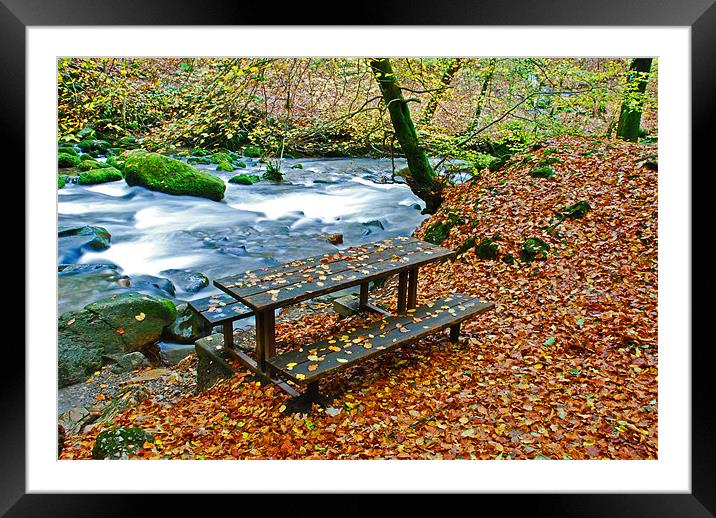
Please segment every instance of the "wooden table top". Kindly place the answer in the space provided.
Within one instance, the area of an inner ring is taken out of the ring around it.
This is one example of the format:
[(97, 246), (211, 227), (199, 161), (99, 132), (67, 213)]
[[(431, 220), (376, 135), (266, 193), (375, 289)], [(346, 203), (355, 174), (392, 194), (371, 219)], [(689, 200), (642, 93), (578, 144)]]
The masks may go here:
[(454, 251), (410, 237), (398, 237), (367, 244), (328, 254), (293, 261), (273, 267), (263, 268), (214, 280), (214, 285), (252, 309), (258, 311), (286, 306), (308, 299), (397, 273), (455, 255)]

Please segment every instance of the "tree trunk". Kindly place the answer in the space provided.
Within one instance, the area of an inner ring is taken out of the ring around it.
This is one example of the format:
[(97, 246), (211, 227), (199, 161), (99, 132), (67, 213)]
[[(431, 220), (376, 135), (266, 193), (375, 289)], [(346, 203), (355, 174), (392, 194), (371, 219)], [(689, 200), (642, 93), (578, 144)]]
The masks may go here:
[(397, 82), (388, 58), (370, 59), (370, 65), (378, 83), (384, 101), (389, 112), (395, 135), (403, 152), (407, 159), (409, 172), (406, 176), (406, 180), (413, 193), (426, 202), (425, 213), (432, 214), (436, 212), (442, 200), (441, 185), (438, 181), (425, 152), (420, 146), (417, 135), (406, 100), (402, 97), (402, 91)]
[(617, 137), (625, 140), (634, 142), (638, 141), (642, 111), (646, 88), (652, 63), (652, 58), (635, 58), (630, 63), (625, 94), (617, 127)]
[(459, 70), (462, 64), (462, 58), (454, 58), (444, 73), (440, 83), (441, 90), (435, 93), (430, 99), (422, 113), (420, 119), (420, 124), (425, 125), (430, 124), (434, 115), (440, 99), (447, 90), (456, 74)]
[(486, 74), (484, 78), (480, 93), (477, 100), (477, 104), (474, 117), (469, 127), (468, 134), (472, 134), (476, 129), (484, 107), (487, 97), (487, 93), (490, 82), (491, 83), (495, 70), (496, 62), (496, 58), (490, 58), (488, 61)]

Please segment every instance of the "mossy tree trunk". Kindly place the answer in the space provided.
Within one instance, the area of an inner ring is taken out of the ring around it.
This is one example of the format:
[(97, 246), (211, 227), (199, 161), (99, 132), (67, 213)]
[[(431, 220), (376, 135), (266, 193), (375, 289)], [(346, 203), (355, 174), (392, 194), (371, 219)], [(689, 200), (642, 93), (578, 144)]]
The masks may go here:
[(420, 145), (407, 102), (403, 97), (401, 88), (398, 84), (390, 62), (388, 58), (375, 58), (370, 60), (370, 66), (377, 81), (384, 101), (388, 109), (397, 140), (407, 160), (409, 172), (405, 178), (412, 191), (426, 203), (425, 213), (432, 214), (436, 212), (442, 200), (441, 185), (438, 181), (425, 152)]
[(652, 63), (652, 58), (634, 58), (630, 63), (625, 93), (617, 126), (617, 137), (625, 140), (634, 142), (638, 141), (642, 111), (648, 81)]
[(440, 90), (433, 95), (426, 106), (421, 115), (419, 123), (423, 125), (430, 124), (437, 108), (439, 102), (442, 97), (447, 91), (455, 76), (459, 70), (462, 64), (462, 58), (453, 58), (442, 76), (440, 84)]
[(486, 71), (482, 86), (476, 104), (475, 114), (468, 131), (468, 134), (472, 134), (477, 128), (487, 97), (488, 89), (495, 72), (496, 62), (496, 58), (490, 58), (487, 64)]

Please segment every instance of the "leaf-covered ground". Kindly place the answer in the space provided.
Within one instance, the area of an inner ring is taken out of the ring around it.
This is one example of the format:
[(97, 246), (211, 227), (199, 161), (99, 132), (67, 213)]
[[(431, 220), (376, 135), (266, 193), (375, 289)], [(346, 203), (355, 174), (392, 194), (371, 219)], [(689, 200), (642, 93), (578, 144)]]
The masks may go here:
[[(490, 237), (498, 247), (496, 259), (481, 259), (472, 247), (452, 262), (437, 264), (420, 270), (419, 304), (457, 290), (496, 303), (496, 309), (465, 323), (460, 342), (452, 345), (442, 333), (323, 380), (321, 390), (333, 398), (324, 410), (315, 406), (309, 414), (283, 414), (288, 397), (270, 386), (260, 386), (241, 373), (204, 393), (186, 397), (173, 404), (146, 401), (119, 414), (113, 424), (140, 427), (153, 433), (154, 442), (137, 451), (136, 458), (366, 459), (371, 458), (442, 459), (548, 458), (553, 459), (657, 459), (657, 357), (657, 173), (654, 166), (656, 146), (572, 137), (555, 140), (526, 155), (517, 155), (502, 172), (486, 172), (477, 180), (448, 189), (441, 210), (415, 232), (418, 238), (437, 221), (455, 222), (442, 246), (458, 249), (472, 236), (477, 244)], [(284, 323), (277, 327), (277, 339), (297, 347), (371, 319), (357, 316), (342, 320), (330, 312), (309, 315), (300, 323)], [(99, 427), (70, 439), (62, 459), (89, 458)], [(522, 261), (519, 254), (526, 238), (539, 238), (550, 246), (546, 259)], [(559, 212), (582, 200), (592, 208), (582, 218), (567, 218), (550, 233)], [(376, 294), (389, 304), (396, 303), (392, 281)], [(535, 178), (528, 174), (540, 167), (553, 167), (552, 178)]]

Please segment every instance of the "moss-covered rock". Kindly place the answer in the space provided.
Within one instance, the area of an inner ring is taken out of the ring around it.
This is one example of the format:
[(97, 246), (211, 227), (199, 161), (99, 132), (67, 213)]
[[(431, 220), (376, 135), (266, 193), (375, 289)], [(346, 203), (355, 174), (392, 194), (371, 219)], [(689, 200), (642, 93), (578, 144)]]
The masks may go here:
[(121, 156), (113, 156), (106, 159), (104, 164), (108, 167), (112, 167), (120, 171), (123, 171), (124, 165), (126, 159)]
[(220, 202), (223, 198), (226, 186), (220, 178), (205, 172), (197, 170), (184, 162), (155, 153), (150, 153), (143, 151), (125, 152), (127, 158), (124, 164), (124, 176), (128, 185), (139, 185), (149, 189), (175, 195), (186, 195), (203, 197)]
[(233, 164), (237, 167), (235, 168), (245, 168), (247, 167), (246, 163), (242, 161), (237, 161), (239, 162), (236, 162)]
[(66, 153), (58, 153), (58, 167), (62, 168), (73, 167), (78, 166), (81, 162), (79, 156), (73, 155)]
[(230, 184), (231, 183), (247, 185), (251, 185), (260, 181), (259, 176), (255, 175), (239, 174), (229, 179)]
[(182, 304), (176, 307), (177, 315), (174, 322), (164, 328), (163, 337), (167, 341), (185, 344), (194, 343), (197, 339), (211, 334), (212, 326), (207, 324), (205, 320), (201, 317), (186, 304)]
[(210, 159), (205, 157), (190, 157), (187, 159), (187, 163), (191, 165), (199, 164), (203, 165), (207, 165), (212, 163)]
[(303, 168), (302, 164), (298, 163), (290, 167), (293, 169), (303, 169)]
[(93, 152), (91, 151), (99, 152), (103, 152), (110, 148), (111, 144), (106, 140), (92, 139), (86, 139), (88, 140), (83, 140), (78, 143), (78, 147), (85, 152)]
[(117, 144), (125, 148), (131, 149), (136, 147), (138, 143), (136, 138), (132, 136), (127, 136), (120, 138), (117, 142)]
[(58, 189), (59, 189), (63, 188), (66, 184), (66, 180), (64, 176), (58, 176), (57, 181), (58, 179)]
[(105, 167), (88, 171), (81, 173), (78, 178), (77, 183), (85, 185), (90, 184), (96, 184), (122, 180), (123, 178), (122, 173), (118, 170), (112, 167)]
[(529, 174), (531, 177), (538, 178), (543, 178), (548, 179), (552, 177), (556, 174), (555, 170), (551, 167), (547, 166), (539, 167), (532, 170)]
[(550, 249), (550, 245), (540, 239), (535, 237), (531, 237), (526, 239), (522, 246), (520, 256), (523, 261), (527, 261), (542, 260), (547, 258)]
[(219, 171), (231, 172), (235, 170), (234, 166), (229, 162), (228, 161), (225, 161), (221, 162), (217, 165), (216, 170)]
[(90, 160), (83, 160), (78, 166), (79, 171), (88, 171), (96, 169), (113, 167), (105, 162), (100, 162), (92, 159)]
[(219, 153), (214, 153), (210, 158), (210, 162), (216, 164), (220, 164), (224, 162), (231, 162), (232, 158), (229, 153), (225, 152), (217, 152)]
[(97, 460), (112, 459), (110, 460), (126, 459), (143, 447), (144, 443), (153, 441), (153, 437), (151, 433), (140, 428), (124, 427), (111, 428), (113, 429), (104, 430), (97, 435), (92, 451), (92, 458)]
[(128, 292), (101, 299), (85, 306), (82, 310), (65, 313), (58, 318), (58, 382), (60, 387), (84, 380), (101, 366), (102, 355), (146, 350), (159, 340), (165, 327), (174, 321), (177, 313), (174, 305), (170, 300), (156, 298), (136, 292)]
[(94, 157), (86, 153), (83, 153), (79, 155), (80, 162), (81, 161), (90, 160), (94, 160)]
[(63, 154), (61, 153), (68, 154), (74, 156), (78, 156), (79, 154), (76, 149), (73, 148), (75, 147), (66, 146), (68, 147), (60, 146), (62, 147), (58, 147), (58, 154)]
[(246, 146), (243, 151), (243, 155), (252, 158), (258, 158), (262, 156), (263, 155), (263, 151), (260, 147), (256, 146)]

